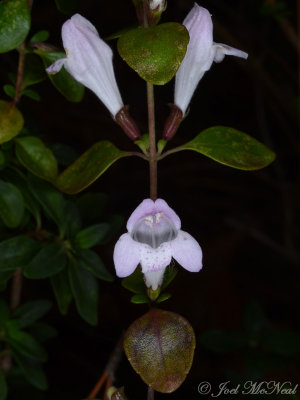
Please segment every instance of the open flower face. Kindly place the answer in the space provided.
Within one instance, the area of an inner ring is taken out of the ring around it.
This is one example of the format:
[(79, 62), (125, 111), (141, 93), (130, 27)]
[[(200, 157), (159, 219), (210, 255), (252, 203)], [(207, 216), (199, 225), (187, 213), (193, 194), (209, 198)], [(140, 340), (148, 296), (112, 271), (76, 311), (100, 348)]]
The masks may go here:
[(248, 57), (247, 53), (224, 44), (213, 42), (213, 26), (211, 16), (208, 10), (195, 3), (193, 8), (186, 17), (182, 24), (189, 30), (190, 39), (186, 54), (176, 75), (175, 88), (175, 97), (174, 101), (175, 105), (181, 109), (184, 116), (196, 87), (206, 71), (210, 70), (213, 61), (220, 62), (224, 59), (225, 55), (232, 55), (246, 59)]
[(138, 264), (140, 263), (145, 279), (146, 285), (154, 290), (162, 283), (165, 268), (170, 264), (172, 257), (183, 267), (191, 272), (198, 272), (202, 267), (202, 252), (200, 247), (196, 240), (186, 232), (181, 230), (181, 222), (178, 216), (168, 205), (163, 199), (157, 199), (155, 202), (150, 199), (146, 199), (137, 207), (130, 217), (127, 223), (127, 227), (128, 233), (122, 235), (115, 246), (114, 253), (114, 260), (117, 276), (121, 277), (125, 277), (133, 273)]
[(64, 66), (69, 73), (79, 82), (94, 92), (109, 110), (114, 118), (124, 105), (115, 78), (112, 61), (113, 53), (109, 46), (100, 38), (96, 29), (90, 22), (79, 14), (75, 14), (73, 17), (65, 22), (62, 28), (62, 38), (67, 57), (58, 60), (47, 69), (48, 74), (52, 74), (56, 73)]

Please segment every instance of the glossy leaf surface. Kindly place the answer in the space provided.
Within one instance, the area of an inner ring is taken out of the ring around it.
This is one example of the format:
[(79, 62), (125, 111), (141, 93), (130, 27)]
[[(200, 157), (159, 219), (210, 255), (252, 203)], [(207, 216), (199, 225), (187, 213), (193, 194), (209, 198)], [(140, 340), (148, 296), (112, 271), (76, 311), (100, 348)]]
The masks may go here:
[(31, 172), (36, 175), (46, 180), (50, 181), (55, 179), (58, 173), (58, 169), (57, 162), (51, 150), (47, 148), (44, 144), (39, 138), (32, 136), (27, 136), (16, 139), (16, 153), (17, 157), (21, 164)]
[(124, 343), (124, 349), (127, 357), (133, 368), (141, 377), (145, 383), (151, 386), (154, 390), (164, 393), (170, 393), (174, 391), (181, 385), (190, 369), (192, 364), (195, 346), (195, 337), (193, 329), (187, 320), (177, 314), (157, 309), (153, 309), (133, 323), (128, 329), (125, 334)]
[(127, 153), (120, 150), (108, 141), (100, 141), (94, 145), (84, 153), (72, 164), (64, 171), (60, 174), (55, 182), (56, 187), (65, 193), (72, 194), (78, 193), (90, 185), (105, 172), (108, 167), (120, 158), (130, 155)]
[(158, 85), (163, 85), (170, 81), (176, 73), (185, 55), (189, 39), (189, 35), (187, 30), (183, 25), (176, 23), (167, 23), (149, 28), (138, 28), (130, 31), (119, 38), (118, 43), (118, 50), (121, 56), (128, 64), (132, 68), (146, 81)]
[(23, 127), (24, 123), (23, 117), (19, 110), (11, 103), (1, 100), (0, 101), (0, 143), (6, 142), (10, 140), (14, 137), (17, 136)]
[(6, 226), (10, 228), (15, 228), (20, 225), (24, 214), (24, 202), (23, 197), (19, 189), (14, 185), (8, 182), (3, 182), (5, 181), (0, 180), (0, 216)]
[(185, 144), (178, 149), (183, 150), (192, 150), (200, 153), (220, 163), (237, 169), (246, 170), (257, 170), (266, 167), (275, 160), (275, 154), (264, 145), (250, 136), (231, 127), (216, 126), (207, 129), (198, 134), (193, 140)]
[(27, 35), (29, 31), (30, 27), (30, 14), (27, 0), (10, 0), (6, 1), (1, 1), (0, 4), (0, 53), (7, 52), (14, 49), (23, 42)]
[(30, 238), (23, 236), (16, 236), (12, 238), (1, 242), (0, 245), (0, 258), (1, 272), (6, 271), (14, 270), (27, 264), (36, 253), (39, 249), (40, 245), (34, 240)]

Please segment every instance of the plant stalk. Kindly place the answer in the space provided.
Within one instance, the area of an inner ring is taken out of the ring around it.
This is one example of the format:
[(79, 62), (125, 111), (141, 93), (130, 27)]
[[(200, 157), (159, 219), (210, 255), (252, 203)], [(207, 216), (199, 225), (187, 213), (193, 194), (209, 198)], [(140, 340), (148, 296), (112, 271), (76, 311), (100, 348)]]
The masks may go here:
[(148, 112), (148, 117), (149, 139), (149, 161), (150, 183), (150, 198), (155, 201), (157, 197), (157, 158), (156, 141), (155, 124), (154, 93), (154, 89), (153, 85), (147, 82), (147, 90)]
[(19, 53), (19, 57), (17, 74), (17, 78), (15, 92), (15, 96), (13, 101), (14, 105), (18, 104), (21, 98), (21, 90), (24, 73), (25, 61), (25, 53), (26, 55), (25, 47), (26, 45), (25, 40), (19, 47), (18, 49)]
[(152, 387), (150, 386), (148, 386), (148, 389), (147, 400), (154, 400), (154, 391)]

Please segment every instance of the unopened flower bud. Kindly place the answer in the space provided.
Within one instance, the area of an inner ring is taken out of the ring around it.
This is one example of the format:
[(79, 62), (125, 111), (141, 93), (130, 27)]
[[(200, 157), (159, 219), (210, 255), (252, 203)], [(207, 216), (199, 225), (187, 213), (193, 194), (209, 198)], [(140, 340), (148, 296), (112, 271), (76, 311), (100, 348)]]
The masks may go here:
[(115, 119), (117, 123), (121, 126), (123, 130), (129, 138), (133, 141), (135, 141), (141, 137), (139, 130), (135, 122), (132, 118), (129, 113), (129, 106), (127, 105), (122, 108), (119, 111), (115, 116)]
[(183, 114), (181, 109), (174, 104), (169, 104), (169, 106), (171, 110), (169, 117), (167, 119), (164, 127), (163, 136), (164, 139), (169, 140), (173, 138), (178, 129), (180, 124), (183, 119)]

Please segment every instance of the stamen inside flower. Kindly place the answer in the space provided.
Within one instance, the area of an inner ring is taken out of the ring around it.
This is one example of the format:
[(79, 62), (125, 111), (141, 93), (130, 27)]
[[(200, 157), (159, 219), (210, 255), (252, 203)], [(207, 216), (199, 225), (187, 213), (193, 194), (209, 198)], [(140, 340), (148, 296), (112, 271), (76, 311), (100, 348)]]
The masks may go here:
[(171, 241), (171, 240), (175, 239), (178, 233), (176, 228), (172, 221), (161, 212), (152, 215), (148, 215), (140, 219), (135, 225), (131, 233), (132, 239), (140, 243), (144, 243), (150, 246), (155, 249), (159, 247), (162, 243)]

